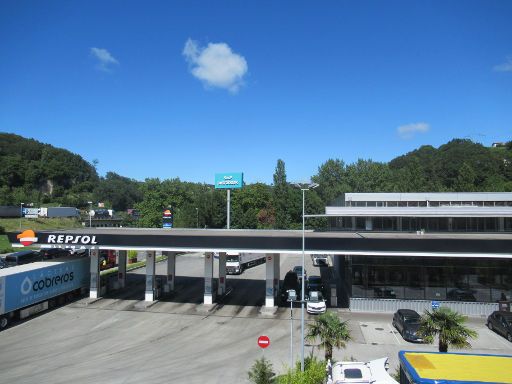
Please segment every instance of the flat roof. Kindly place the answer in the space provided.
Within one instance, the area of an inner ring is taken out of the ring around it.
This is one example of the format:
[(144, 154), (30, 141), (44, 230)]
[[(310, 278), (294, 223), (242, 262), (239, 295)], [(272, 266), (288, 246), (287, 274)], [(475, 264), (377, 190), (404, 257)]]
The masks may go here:
[(402, 366), (412, 377), (415, 383), (422, 384), (431, 384), (440, 382), (447, 383), (512, 383), (512, 356), (504, 355), (495, 355), (452, 353), (438, 353), (418, 352), (400, 351), (399, 356)]
[[(148, 250), (199, 252), (244, 252), (267, 253), (302, 253), (302, 231), (272, 230), (174, 229), (95, 228), (66, 230), (42, 231), (36, 233), (37, 242), (32, 245), (47, 247), (63, 247), (128, 250), (133, 249)], [(324, 232), (305, 231), (305, 254), (340, 254), (396, 256), (432, 256), (499, 257), (512, 258), (512, 233), (462, 233), (423, 234), (396, 232), (340, 232), (336, 231)], [(7, 233), (12, 246), (22, 246), (16, 237), (17, 232)]]
[(0, 269), (0, 277), (3, 277), (13, 275), (19, 273), (35, 270), (45, 267), (55, 266), (61, 264), (71, 261), (77, 260), (81, 260), (83, 257), (71, 257), (67, 258), (52, 259), (47, 261), (38, 261), (29, 263)]
[(421, 207), (343, 207), (333, 206), (325, 208), (325, 215), (306, 215), (306, 217), (325, 217), (334, 216), (338, 217), (342, 216), (361, 217), (455, 217), (508, 217), (512, 217), (512, 207), (488, 207), (466, 206)]
[(512, 201), (512, 192), (418, 192), (416, 193), (345, 193), (345, 201), (428, 201), (508, 201)]

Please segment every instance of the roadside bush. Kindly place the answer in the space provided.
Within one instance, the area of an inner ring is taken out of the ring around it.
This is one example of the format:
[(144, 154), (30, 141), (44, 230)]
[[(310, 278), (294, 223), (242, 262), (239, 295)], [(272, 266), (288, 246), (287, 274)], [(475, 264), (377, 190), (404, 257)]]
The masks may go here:
[(253, 383), (258, 384), (270, 384), (274, 383), (274, 376), (275, 374), (272, 369), (272, 364), (263, 357), (260, 359), (256, 360), (251, 369), (248, 373), (249, 380)]
[(314, 357), (311, 358), (305, 358), (304, 364), (305, 366), (305, 370), (303, 373), (300, 368), (300, 362), (297, 364), (295, 369), (289, 370), (286, 374), (279, 377), (276, 384), (324, 384), (326, 377), (325, 362)]

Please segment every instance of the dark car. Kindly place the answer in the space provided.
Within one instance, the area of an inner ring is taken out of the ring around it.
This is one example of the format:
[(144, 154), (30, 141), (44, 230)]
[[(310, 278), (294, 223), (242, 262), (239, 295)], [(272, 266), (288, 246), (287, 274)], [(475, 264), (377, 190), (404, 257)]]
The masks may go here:
[(4, 258), (0, 258), (0, 269), (6, 268), (8, 267), (7, 263), (2, 259)]
[(321, 292), (325, 295), (325, 288), (323, 284), (322, 280), (320, 276), (313, 275), (308, 278), (307, 283), (307, 290), (308, 292), (317, 291)]
[(394, 314), (392, 324), (398, 331), (402, 336), (404, 340), (415, 342), (421, 342), (423, 341), (422, 337), (417, 334), (420, 324), (421, 317), (416, 311), (408, 309), (400, 309)]
[(512, 342), (512, 313), (503, 311), (496, 311), (488, 316), (487, 323), (488, 328), (507, 338), (508, 341)]
[(31, 263), (37, 261), (42, 261), (42, 257), (39, 251), (27, 250), (25, 251), (21, 251), (10, 254), (5, 257), (5, 261), (8, 266), (14, 266), (26, 264)]
[(69, 256), (70, 254), (69, 250), (64, 249), (60, 248), (49, 248), (47, 249), (42, 249), (40, 252), (42, 256), (42, 258), (46, 260), (48, 259), (52, 259)]
[[(302, 279), (302, 266), (295, 266), (293, 269), (293, 273), (294, 271), (297, 275), (300, 282)], [(304, 276), (307, 281), (307, 272), (308, 271), (304, 270)]]
[(281, 302), (286, 302), (288, 298), (288, 294), (287, 291), (290, 290), (295, 290), (297, 294), (300, 292), (300, 285), (298, 277), (296, 272), (290, 271), (289, 270), (285, 276), (283, 283), (281, 287), (281, 292), (280, 294)]
[(457, 288), (449, 291), (448, 291), (447, 295), (447, 299), (449, 300), (458, 301), (475, 302), (477, 301), (475, 296), (474, 295), (472, 290), (468, 289), (461, 289)]

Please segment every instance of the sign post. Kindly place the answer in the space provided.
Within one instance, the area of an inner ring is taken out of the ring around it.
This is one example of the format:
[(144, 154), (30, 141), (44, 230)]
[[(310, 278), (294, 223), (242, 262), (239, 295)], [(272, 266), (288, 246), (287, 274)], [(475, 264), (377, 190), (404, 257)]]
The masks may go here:
[(230, 229), (230, 207), (231, 197), (230, 195), (231, 189), (239, 189), (243, 187), (243, 172), (237, 172), (233, 173), (221, 173), (215, 174), (215, 189), (227, 189), (227, 229)]

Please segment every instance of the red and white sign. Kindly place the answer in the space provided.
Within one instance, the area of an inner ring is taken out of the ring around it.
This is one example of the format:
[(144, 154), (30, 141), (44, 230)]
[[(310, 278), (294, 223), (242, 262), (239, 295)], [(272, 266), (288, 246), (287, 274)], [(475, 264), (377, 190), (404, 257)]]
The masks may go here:
[(268, 336), (263, 335), (258, 338), (258, 346), (262, 348), (267, 348), (270, 344), (270, 340)]

